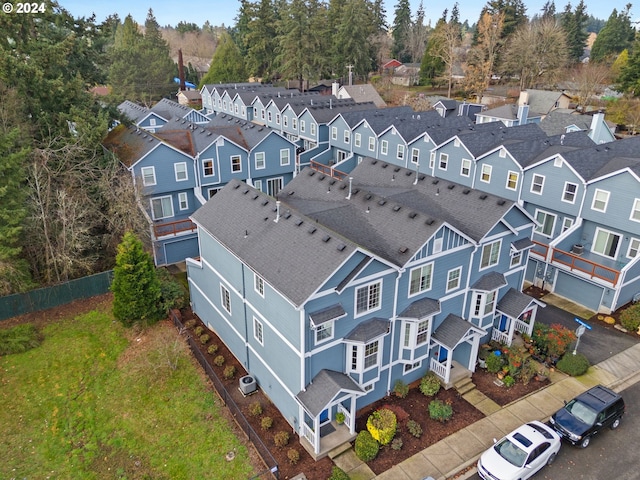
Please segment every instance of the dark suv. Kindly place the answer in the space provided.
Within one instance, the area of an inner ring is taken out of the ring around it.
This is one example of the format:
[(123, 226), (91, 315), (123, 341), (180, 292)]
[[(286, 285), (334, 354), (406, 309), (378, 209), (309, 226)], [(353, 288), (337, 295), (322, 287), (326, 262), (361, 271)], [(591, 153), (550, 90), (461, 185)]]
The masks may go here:
[(624, 401), (620, 395), (605, 387), (600, 385), (592, 388), (568, 402), (565, 402), (565, 406), (551, 417), (550, 422), (554, 429), (564, 438), (574, 445), (585, 448), (589, 445), (591, 437), (607, 426), (612, 429), (617, 428), (625, 411)]

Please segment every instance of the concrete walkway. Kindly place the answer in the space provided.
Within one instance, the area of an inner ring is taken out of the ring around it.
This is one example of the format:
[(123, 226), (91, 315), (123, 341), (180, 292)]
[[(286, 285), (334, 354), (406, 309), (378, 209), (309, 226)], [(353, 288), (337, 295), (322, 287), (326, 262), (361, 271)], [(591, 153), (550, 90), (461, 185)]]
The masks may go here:
[[(640, 380), (640, 343), (590, 368), (586, 375), (579, 377), (570, 377), (556, 371), (551, 374), (549, 386), (502, 408), (498, 408), (484, 418), (418, 453), (375, 478), (382, 480), (421, 480), (430, 475), (437, 480), (444, 480), (475, 464), (480, 455), (493, 444), (493, 438), (500, 438), (522, 424), (532, 420), (546, 421), (552, 414), (563, 406), (563, 402), (598, 384), (606, 385), (615, 390), (620, 391)], [(466, 478), (476, 472), (474, 468), (468, 474), (460, 478)], [(364, 478), (354, 476), (350, 478)]]

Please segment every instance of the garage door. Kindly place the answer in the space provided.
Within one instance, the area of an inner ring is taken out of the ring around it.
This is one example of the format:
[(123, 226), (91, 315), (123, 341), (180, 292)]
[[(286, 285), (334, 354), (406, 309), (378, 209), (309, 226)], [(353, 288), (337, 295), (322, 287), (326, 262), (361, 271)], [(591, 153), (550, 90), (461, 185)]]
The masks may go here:
[(558, 272), (554, 293), (571, 300), (592, 310), (598, 311), (602, 297), (604, 292), (604, 288), (586, 281), (585, 280), (563, 272)]

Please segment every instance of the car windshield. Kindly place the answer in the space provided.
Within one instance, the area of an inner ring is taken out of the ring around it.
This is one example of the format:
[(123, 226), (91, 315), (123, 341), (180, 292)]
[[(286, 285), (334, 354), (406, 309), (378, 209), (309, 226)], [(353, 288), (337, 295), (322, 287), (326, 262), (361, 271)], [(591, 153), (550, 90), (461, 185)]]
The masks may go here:
[(500, 456), (513, 465), (518, 467), (522, 467), (527, 457), (527, 453), (507, 438), (504, 438), (493, 447), (494, 449)]
[(572, 415), (580, 421), (588, 425), (593, 425), (596, 419), (597, 412), (587, 405), (575, 399), (566, 405), (566, 410)]

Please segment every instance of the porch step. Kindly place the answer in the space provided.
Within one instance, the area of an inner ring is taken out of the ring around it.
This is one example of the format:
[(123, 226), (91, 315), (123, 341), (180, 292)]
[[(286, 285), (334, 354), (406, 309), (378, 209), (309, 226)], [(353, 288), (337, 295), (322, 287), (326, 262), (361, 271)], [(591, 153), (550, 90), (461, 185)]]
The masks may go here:
[(475, 389), (476, 387), (471, 378), (466, 377), (459, 380), (459, 381), (454, 384), (454, 387), (461, 396)]
[(345, 442), (328, 452), (328, 455), (332, 460), (352, 448), (350, 442)]

